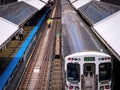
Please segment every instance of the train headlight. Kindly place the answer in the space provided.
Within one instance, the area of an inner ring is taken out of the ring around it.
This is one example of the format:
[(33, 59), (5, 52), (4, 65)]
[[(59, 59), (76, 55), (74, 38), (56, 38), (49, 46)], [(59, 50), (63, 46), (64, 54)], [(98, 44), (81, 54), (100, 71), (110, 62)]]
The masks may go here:
[(106, 84), (105, 89), (109, 89), (110, 87), (111, 86), (107, 85)]
[(73, 86), (71, 84), (69, 87), (69, 90), (72, 90), (73, 88)]

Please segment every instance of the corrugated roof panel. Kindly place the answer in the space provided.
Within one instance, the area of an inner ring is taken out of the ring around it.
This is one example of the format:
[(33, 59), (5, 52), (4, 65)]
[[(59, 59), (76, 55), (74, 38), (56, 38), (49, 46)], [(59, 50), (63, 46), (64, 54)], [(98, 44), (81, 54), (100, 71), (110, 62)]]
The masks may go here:
[(73, 6), (77, 9), (86, 4), (90, 2), (91, 1), (93, 0), (79, 0), (75, 2), (74, 1)]
[(118, 55), (120, 55), (120, 38), (119, 40), (120, 36), (120, 11), (113, 16), (108, 19), (104, 20), (104, 22), (99, 23), (94, 26), (94, 28), (106, 42), (111, 46), (113, 50), (115, 50)]
[(3, 44), (4, 43), (18, 30), (18, 26), (6, 20), (1, 17), (0, 18), (0, 26), (3, 28), (0, 28), (0, 49)]
[(0, 17), (2, 17), (12, 22), (13, 23), (17, 24), (18, 25), (22, 24), (24, 22), (28, 19), (39, 10), (30, 5), (26, 3), (21, 1), (21, 2), (12, 3), (12, 4), (5, 5), (1, 7), (0, 8)]
[[(21, 1), (26, 2), (28, 4), (38, 9), (39, 10), (45, 6), (45, 3), (44, 3), (39, 0), (18, 0)], [(48, 0), (46, 0), (46, 1), (47, 1)]]
[(119, 11), (120, 9), (120, 7), (118, 6), (113, 5), (108, 3), (97, 1), (92, 1), (87, 4), (79, 8), (78, 10), (89, 22), (89, 23), (93, 25), (94, 24), (98, 22), (111, 15)]

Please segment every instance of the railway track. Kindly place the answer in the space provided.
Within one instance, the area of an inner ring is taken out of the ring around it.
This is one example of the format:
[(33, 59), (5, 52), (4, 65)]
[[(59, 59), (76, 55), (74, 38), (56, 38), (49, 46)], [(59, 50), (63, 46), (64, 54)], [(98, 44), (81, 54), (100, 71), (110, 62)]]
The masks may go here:
[[(26, 66), (26, 69), (23, 74), (19, 84), (17, 88), (15, 89), (18, 90), (47, 90), (47, 89), (49, 85), (49, 79), (50, 75), (49, 77), (50, 72), (51, 62), (53, 58), (54, 45), (55, 33), (55, 27), (53, 27), (53, 31), (51, 28), (50, 31), (47, 27), (47, 25), (44, 30), (44, 33), (43, 33), (35, 46), (34, 52), (32, 53), (28, 61), (29, 61)], [(55, 11), (55, 8), (52, 12), (52, 17), (54, 17), (56, 9)], [(54, 25), (53, 21), (52, 24)], [(56, 8), (56, 5), (55, 6)]]
[[(38, 89), (41, 84), (43, 84), (43, 78), (44, 80), (43, 75), (45, 78), (45, 71), (47, 70), (47, 66), (48, 62), (46, 59), (47, 51), (46, 46), (43, 45), (43, 44), (47, 45), (45, 44), (47, 41), (47, 39), (43, 36), (46, 36), (46, 32), (44, 32), (44, 33), (40, 38), (40, 40), (38, 40), (38, 45), (37, 43), (36, 48), (30, 57), (30, 59), (27, 65), (26, 66), (26, 71), (25, 69), (23, 76), (21, 77), (23, 77), (17, 89), (18, 90), (32, 90), (34, 88), (36, 90)], [(42, 52), (43, 50), (41, 49), (46, 49), (44, 52)], [(44, 38), (46, 39), (44, 42)]]
[[(26, 66), (26, 68), (23, 74), (19, 84), (16, 90), (64, 90), (63, 87), (62, 70), (62, 62), (60, 58), (60, 25), (61, 22), (60, 17), (61, 17), (60, 10), (60, 2), (61, 1), (57, 0), (54, 6), (55, 7), (52, 12), (50, 16), (53, 18), (52, 22), (52, 26), (49, 30), (46, 25), (44, 32), (40, 37), (37, 42), (38, 42), (35, 46), (34, 52), (31, 55), (28, 61), (29, 61)], [(56, 7), (59, 7), (59, 8), (56, 9)], [(55, 51), (55, 55), (53, 54)], [(58, 57), (59, 57), (59, 58), (55, 58)], [(55, 46), (57, 47), (54, 47)], [(55, 85), (56, 84), (58, 85)]]
[(49, 90), (64, 90), (63, 82), (62, 69), (62, 63), (60, 59), (54, 59), (52, 62), (52, 64), (51, 77), (50, 81), (51, 79), (50, 83), (50, 87)]
[(56, 21), (56, 25), (55, 23), (56, 27), (56, 34), (55, 49), (55, 56), (53, 60), (52, 61), (51, 71), (50, 76), (51, 74), (50, 79), (50, 83), (49, 90), (65, 90), (64, 87), (63, 82), (63, 78), (62, 74), (63, 68), (62, 69), (63, 66), (61, 58), (60, 54), (61, 55), (60, 49), (61, 45), (60, 46), (61, 38), (60, 40), (61, 36), (60, 38), (61, 30), (61, 7), (60, 9), (61, 5), (59, 0), (58, 2), (57, 4), (57, 8), (56, 15), (55, 16), (57, 17), (54, 17)]

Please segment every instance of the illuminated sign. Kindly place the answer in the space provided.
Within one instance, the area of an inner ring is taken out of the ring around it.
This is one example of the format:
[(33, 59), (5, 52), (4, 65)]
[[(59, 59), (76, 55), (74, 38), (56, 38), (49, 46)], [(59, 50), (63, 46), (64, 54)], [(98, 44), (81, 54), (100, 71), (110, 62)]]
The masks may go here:
[(95, 57), (84, 57), (84, 61), (95, 61)]

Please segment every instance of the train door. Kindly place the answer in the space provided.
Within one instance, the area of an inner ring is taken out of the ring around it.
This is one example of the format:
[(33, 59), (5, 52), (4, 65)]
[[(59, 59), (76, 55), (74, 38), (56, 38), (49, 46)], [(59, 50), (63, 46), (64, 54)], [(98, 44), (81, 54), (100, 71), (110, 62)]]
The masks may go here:
[(96, 83), (95, 80), (95, 64), (93, 63), (85, 63), (83, 66), (84, 71), (83, 69), (84, 72), (82, 73), (84, 74), (83, 77), (83, 90), (95, 90)]

